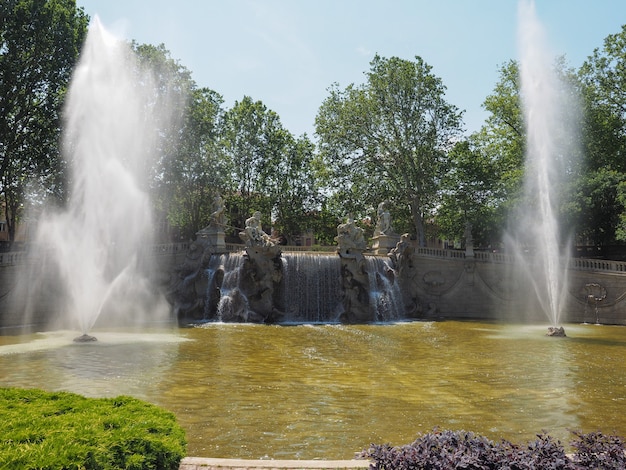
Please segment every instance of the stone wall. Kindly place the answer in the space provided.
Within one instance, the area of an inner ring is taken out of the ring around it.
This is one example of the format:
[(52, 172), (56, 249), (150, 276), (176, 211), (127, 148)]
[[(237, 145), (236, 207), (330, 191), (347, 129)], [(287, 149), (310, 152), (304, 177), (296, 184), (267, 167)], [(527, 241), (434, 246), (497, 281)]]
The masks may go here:
[[(517, 278), (506, 256), (495, 253), (476, 253), (474, 257), (466, 258), (464, 252), (452, 250), (412, 249), (403, 261), (398, 277), (403, 294), (403, 301), (409, 318), (424, 319), (482, 319), (518, 322), (529, 321), (547, 321), (536, 302), (531, 286)], [(562, 322), (581, 322), (626, 325), (626, 263), (614, 261), (576, 259), (571, 264), (566, 311)], [(11, 255), (4, 252), (0, 261), (0, 328), (14, 328), (28, 323), (39, 324), (60, 314), (54, 307), (55, 289), (55, 278), (44, 279), (37, 290), (40, 294), (33, 297), (31, 281), (24, 273), (40, 269), (40, 260), (31, 259), (23, 253)], [(170, 285), (170, 280), (176, 269), (184, 263), (188, 249), (187, 244), (158, 245), (152, 250), (156, 267), (149, 279), (165, 291)], [(32, 316), (25, 316), (27, 310)]]
[[(0, 331), (20, 328), (24, 326), (35, 329), (40, 325), (48, 324), (61, 314), (54, 300), (58, 295), (60, 287), (58, 281), (52, 273), (47, 274), (42, 260), (31, 256), (26, 252), (17, 252), (13, 253), (0, 253)], [(189, 244), (178, 244), (156, 245), (153, 249), (154, 272), (146, 273), (147, 278), (160, 289), (166, 290), (175, 267), (183, 263)]]

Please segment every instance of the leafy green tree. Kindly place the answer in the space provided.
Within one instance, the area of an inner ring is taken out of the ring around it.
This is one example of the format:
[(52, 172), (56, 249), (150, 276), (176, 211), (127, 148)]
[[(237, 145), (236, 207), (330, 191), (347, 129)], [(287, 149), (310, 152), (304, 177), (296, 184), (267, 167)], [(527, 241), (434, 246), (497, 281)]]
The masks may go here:
[(432, 74), (431, 67), (419, 56), (412, 62), (394, 57), (388, 59), (377, 56), (371, 61), (366, 83), (360, 86), (350, 85), (343, 91), (335, 84), (330, 89), (330, 96), (322, 103), (316, 118), (316, 132), (319, 137), (322, 155), (334, 171), (333, 177), (338, 184), (338, 189), (347, 205), (347, 210), (357, 209), (355, 217), (366, 212), (368, 207), (375, 207), (381, 200), (388, 199), (397, 207), (408, 207), (420, 245), (425, 245), (425, 219), (432, 214), (438, 200), (438, 184), (443, 174), (446, 154), (461, 131), (461, 111), (444, 100), (445, 88), (441, 79)]
[(586, 156), (586, 171), (580, 179), (578, 187), (578, 204), (575, 209), (579, 211), (581, 241), (602, 245), (626, 241), (626, 198), (623, 191), (626, 186), (626, 93), (626, 26), (623, 26), (620, 32), (606, 37), (602, 48), (596, 48), (593, 53), (580, 68), (579, 77), (582, 84), (582, 96), (586, 117), (583, 129), (583, 143)]
[(15, 226), (28, 184), (38, 195), (55, 194), (60, 197), (63, 193), (62, 186), (63, 166), (58, 145), (60, 134), (61, 108), (72, 70), (76, 62), (87, 30), (88, 18), (74, 0), (4, 0), (0, 5), (0, 186), (10, 238), (14, 238)]
[(225, 196), (230, 219), (235, 231), (244, 227), (246, 219), (250, 217), (254, 211), (260, 211), (263, 215), (263, 223), (267, 226), (271, 219), (272, 211), (275, 205), (277, 186), (271, 182), (276, 181), (276, 173), (284, 156), (286, 146), (289, 141), (289, 135), (284, 129), (277, 114), (269, 109), (260, 101), (254, 101), (249, 96), (245, 97), (224, 113), (221, 144), (222, 155), (228, 160), (232, 183), (231, 192)]
[(223, 112), (221, 105), (223, 101), (221, 95), (209, 89), (204, 88), (193, 90), (190, 94), (176, 157), (167, 166), (169, 173), (169, 194), (171, 201), (168, 213), (169, 220), (173, 227), (177, 227), (182, 236), (187, 239), (193, 238), (200, 229), (208, 224), (211, 213), (214, 209), (214, 200), (227, 186), (228, 170), (219, 153), (220, 122)]
[(498, 213), (498, 206), (502, 203), (501, 196), (497, 190), (499, 173), (496, 163), (486, 154), (481, 152), (474, 148), (469, 140), (464, 140), (456, 144), (454, 148), (449, 152), (450, 168), (442, 180), (442, 193), (441, 204), (437, 211), (437, 224), (440, 238), (450, 240), (457, 240), (462, 238), (467, 223), (472, 224), (472, 233), (475, 244), (486, 246), (498, 243), (500, 239)]
[(315, 145), (305, 136), (295, 139), (291, 134), (287, 133), (283, 157), (279, 162), (271, 179), (272, 192), (275, 196), (274, 201), (274, 228), (284, 237), (287, 244), (296, 245), (296, 237), (308, 229), (313, 229), (316, 211), (321, 201), (318, 181), (315, 171)]
[(153, 98), (147, 101), (145, 115), (151, 120), (150, 124), (154, 129), (154, 151), (144, 170), (146, 181), (142, 182), (151, 193), (157, 219), (157, 226), (172, 233), (161, 233), (159, 238), (181, 237), (188, 240), (197, 232), (211, 207), (210, 201), (217, 190), (210, 187), (213, 176), (219, 176), (210, 167), (214, 160), (218, 121), (221, 115), (222, 97), (208, 89), (198, 89), (189, 70), (174, 59), (163, 43), (157, 46), (133, 42), (132, 47), (138, 59), (137, 75), (142, 78), (136, 85)]
[(583, 90), (587, 114), (587, 140), (591, 169), (609, 166), (613, 169), (626, 172), (626, 161), (623, 157), (626, 146), (626, 24), (619, 33), (610, 35), (605, 38), (603, 48), (596, 48), (592, 54), (581, 67), (579, 73), (580, 79), (585, 86)]
[[(478, 198), (471, 202), (478, 204), (477, 213), (471, 222), (476, 225), (475, 239), (487, 244), (496, 244), (517, 210), (527, 211), (534, 207), (533, 194), (525, 194), (523, 188), (525, 165), (526, 139), (527, 135), (522, 108), (522, 99), (518, 63), (510, 60), (501, 67), (500, 76), (493, 93), (486, 98), (483, 106), (490, 114), (481, 130), (470, 137), (475, 169), (467, 174), (467, 178), (483, 178), (474, 182), (483, 185), (482, 189), (489, 191), (474, 193), (488, 196), (482, 199)], [(575, 229), (573, 196), (583, 168), (578, 162), (581, 158), (578, 149), (568, 143), (577, 136), (556, 133), (552, 136), (560, 143), (557, 147), (565, 150), (553, 156), (569, 178), (567, 183), (554, 189), (560, 192), (560, 205), (557, 210), (564, 233)], [(557, 58), (554, 63), (554, 70), (563, 85), (556, 93), (561, 93), (560, 102), (573, 103), (579, 90), (579, 83), (572, 71), (567, 68), (563, 58)], [(563, 117), (563, 123), (576, 118), (576, 114), (568, 110), (569, 115)], [(454, 178), (450, 183), (456, 184), (459, 189), (463, 187)], [(457, 216), (456, 231), (460, 230)]]
[(495, 87), (493, 93), (486, 98), (483, 104), (484, 109), (490, 113), (480, 131), (472, 136), (473, 145), (478, 153), (487, 156), (489, 168), (495, 170), (493, 175), (496, 180), (493, 190), (498, 193), (503, 207), (499, 212), (503, 218), (494, 222), (502, 227), (506, 226), (506, 221), (510, 207), (519, 199), (522, 186), (525, 144), (525, 132), (521, 102), (518, 64), (514, 61), (509, 61), (500, 67), (500, 78)]

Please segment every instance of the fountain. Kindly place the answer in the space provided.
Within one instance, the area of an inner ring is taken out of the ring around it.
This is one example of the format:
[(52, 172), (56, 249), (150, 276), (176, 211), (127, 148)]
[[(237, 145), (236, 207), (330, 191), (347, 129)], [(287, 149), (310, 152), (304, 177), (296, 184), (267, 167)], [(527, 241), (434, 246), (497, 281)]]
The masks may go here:
[(568, 286), (568, 250), (563, 248), (564, 244), (557, 219), (559, 195), (565, 181), (567, 165), (573, 165), (571, 158), (576, 154), (574, 146), (573, 118), (576, 114), (566, 84), (560, 80), (554, 70), (554, 56), (549, 52), (542, 27), (535, 14), (534, 3), (522, 0), (519, 5), (519, 31), (521, 94), (526, 132), (526, 161), (524, 187), (524, 200), (526, 205), (513, 216), (514, 223), (508, 243), (516, 255), (516, 268), (522, 271), (534, 289), (541, 309), (547, 317), (551, 326), (548, 334), (552, 336), (564, 336), (564, 330), (559, 325), (564, 307), (564, 301)]
[[(60, 211), (47, 210), (40, 221), (35, 246), (40, 250), (37, 256), (43, 260), (36, 273), (30, 273), (30, 279), (41, 276), (58, 281), (55, 291), (61, 293), (57, 309), (63, 313), (56, 327), (78, 328), (83, 335), (75, 339), (81, 342), (95, 340), (88, 333), (101, 317), (140, 324), (149, 317), (151, 321), (168, 316), (168, 308), (151, 286), (146, 274), (152, 271), (144, 252), (151, 246), (153, 229), (150, 204), (141, 176), (145, 171), (148, 156), (154, 151), (156, 123), (151, 120), (160, 110), (147, 108), (155, 102), (150, 72), (140, 67), (127, 44), (109, 34), (95, 17), (91, 25), (79, 61), (72, 78), (64, 111), (63, 153), (69, 168), (71, 185), (67, 207)], [(41, 283), (28, 281), (34, 290)]]
[[(541, 429), (566, 442), (570, 429), (593, 431), (602, 428), (626, 435), (621, 403), (626, 379), (619, 369), (626, 359), (626, 345), (622, 329), (604, 325), (571, 325), (574, 341), (549, 341), (533, 326), (474, 321), (479, 315), (494, 320), (509, 300), (500, 267), (473, 250), (468, 224), (465, 253), (453, 250), (420, 251), (405, 233), (387, 256), (368, 256), (361, 235), (350, 218), (338, 228), (338, 252), (321, 254), (284, 252), (261, 232), (256, 213), (248, 223), (245, 251), (225, 253), (222, 210), (215, 210), (212, 222), (190, 247), (185, 263), (177, 269), (177, 316), (199, 321), (197, 327), (180, 329), (157, 325), (140, 333), (98, 332), (100, 340), (86, 348), (69, 341), (67, 333), (58, 331), (28, 335), (0, 335), (0, 375), (3, 385), (71, 391), (93, 397), (132, 395), (172, 410), (187, 432), (190, 456), (268, 459), (348, 459), (374, 441), (401, 445), (436, 427), (471, 429), (495, 439), (532, 440)], [(147, 261), (140, 254), (149, 240), (146, 198), (136, 183), (136, 170), (151, 145), (142, 123), (126, 121), (142, 108), (136, 88), (126, 87), (126, 72), (113, 65), (118, 47), (95, 21), (71, 90), (66, 147), (74, 168), (72, 194), (68, 210), (48, 217), (42, 224), (39, 243), (47, 243), (49, 256), (37, 268), (47, 272), (53, 263), (65, 293), (63, 309), (73, 314), (86, 342), (92, 342), (91, 328), (117, 309), (127, 318), (148, 310), (142, 274)], [(584, 278), (583, 309), (592, 301), (598, 319), (598, 308), (615, 308), (613, 318), (622, 320), (624, 283), (622, 274), (603, 281), (610, 289)], [(565, 290), (562, 257), (546, 264), (551, 276), (532, 276), (542, 300)], [(536, 211), (532, 221), (542, 227), (537, 239), (550, 229), (551, 237), (537, 245), (551, 245), (552, 252), (536, 257), (541, 260), (559, 251), (557, 227), (538, 221)], [(223, 323), (224, 315), (236, 322), (294, 319), (296, 326)], [(555, 329), (560, 322), (560, 300), (546, 301)], [(383, 204), (378, 249), (385, 249), (388, 221)], [(409, 314), (426, 321), (401, 323)], [(529, 131), (534, 128), (537, 112), (528, 117)], [(139, 297), (124, 292), (130, 285)], [(445, 314), (448, 321), (431, 321)], [(489, 311), (489, 301), (500, 302)]]
[[(264, 323), (357, 323), (386, 322), (406, 319), (402, 297), (396, 274), (401, 268), (400, 256), (376, 256), (363, 254), (367, 250), (362, 229), (356, 226), (351, 216), (337, 227), (337, 248), (335, 253), (283, 253), (280, 245), (263, 231), (259, 211), (246, 220), (246, 228), (238, 235), (245, 243), (245, 251), (237, 253), (222, 253), (226, 248), (215, 241), (225, 239), (216, 220), (211, 220), (209, 226), (199, 231), (197, 240), (190, 249), (187, 262), (178, 268), (173, 282), (171, 299), (178, 319), (183, 324), (208, 321)], [(388, 212), (385, 218), (390, 225)]]

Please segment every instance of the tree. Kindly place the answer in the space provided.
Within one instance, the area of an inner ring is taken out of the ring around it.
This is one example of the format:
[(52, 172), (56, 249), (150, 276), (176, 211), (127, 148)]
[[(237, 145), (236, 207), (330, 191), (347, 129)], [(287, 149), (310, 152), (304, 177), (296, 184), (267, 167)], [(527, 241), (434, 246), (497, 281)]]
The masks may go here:
[(583, 142), (587, 165), (585, 174), (581, 177), (578, 189), (579, 199), (574, 211), (578, 210), (581, 224), (580, 231), (580, 239), (603, 245), (626, 240), (626, 200), (624, 189), (626, 185), (626, 93), (626, 25), (620, 32), (606, 37), (602, 48), (596, 48), (581, 67), (578, 74), (582, 87), (582, 96), (586, 117), (583, 129)]
[(270, 110), (260, 101), (254, 101), (246, 95), (241, 102), (236, 102), (232, 109), (227, 110), (224, 115), (221, 144), (222, 155), (228, 160), (231, 173), (232, 188), (230, 194), (225, 195), (231, 222), (236, 231), (244, 227), (245, 220), (255, 211), (260, 211), (264, 216), (263, 222), (267, 224), (270, 220), (276, 201), (275, 185), (270, 183), (274, 180), (285, 151), (285, 147), (289, 139), (289, 134), (284, 130), (276, 113)]
[(296, 140), (291, 134), (287, 133), (284, 154), (270, 179), (271, 193), (275, 195), (274, 200), (274, 227), (286, 240), (289, 245), (296, 245), (296, 237), (306, 230), (315, 226), (317, 211), (321, 199), (314, 167), (315, 153), (315, 146), (305, 135)]
[(498, 208), (502, 200), (502, 196), (497, 190), (499, 172), (496, 164), (487, 154), (480, 152), (470, 140), (465, 140), (456, 144), (454, 148), (449, 152), (450, 166), (448, 171), (442, 180), (442, 195), (441, 204), (437, 211), (437, 222), (440, 238), (451, 240), (461, 239), (467, 222), (471, 223), (473, 239), (477, 245), (489, 245), (497, 243), (500, 239)]
[(366, 83), (360, 86), (350, 85), (342, 92), (336, 84), (331, 87), (329, 96), (320, 107), (316, 120), (316, 132), (319, 137), (321, 151), (328, 164), (334, 169), (334, 178), (340, 182), (340, 190), (349, 202), (351, 198), (355, 207), (363, 211), (384, 199), (389, 199), (398, 207), (405, 206), (409, 208), (417, 237), (421, 245), (425, 244), (424, 220), (436, 206), (439, 182), (443, 173), (446, 154), (460, 134), (462, 112), (444, 100), (445, 87), (440, 79), (431, 73), (431, 67), (418, 56), (414, 62), (393, 57), (388, 59), (377, 56), (371, 61)]
[[(145, 114), (154, 130), (154, 149), (144, 171), (147, 180), (142, 182), (151, 193), (159, 226), (174, 229), (178, 236), (189, 240), (199, 230), (211, 208), (210, 201), (217, 190), (210, 188), (209, 180), (216, 175), (209, 166), (214, 161), (212, 157), (215, 151), (222, 100), (221, 96), (208, 89), (198, 89), (189, 70), (172, 57), (163, 44), (156, 46), (132, 42), (132, 47), (138, 58), (137, 74), (140, 78), (136, 86), (145, 88), (149, 97)], [(172, 237), (171, 233), (161, 235)]]
[(228, 171), (224, 160), (220, 156), (218, 147), (220, 131), (220, 121), (223, 114), (221, 106), (223, 102), (221, 95), (207, 88), (202, 88), (191, 91), (186, 109), (179, 145), (176, 156), (167, 166), (169, 172), (168, 185), (171, 200), (168, 213), (169, 222), (187, 239), (193, 238), (196, 232), (209, 222), (210, 215), (214, 208), (213, 200), (227, 187)]
[[(534, 193), (524, 193), (524, 184), (526, 141), (527, 133), (522, 110), (522, 99), (518, 64), (514, 60), (501, 65), (500, 78), (494, 89), (493, 93), (486, 98), (483, 106), (490, 114), (481, 130), (469, 138), (477, 159), (474, 163), (482, 167), (480, 171), (489, 187), (489, 197), (484, 201), (488, 203), (480, 207), (482, 220), (478, 223), (483, 226), (481, 230), (488, 235), (493, 244), (511, 220), (515, 220), (514, 211), (528, 212), (536, 204), (533, 200)], [(560, 204), (557, 211), (561, 225), (563, 234), (575, 228), (572, 198), (574, 197), (576, 184), (581, 174), (579, 149), (570, 143), (578, 137), (564, 132), (573, 128), (573, 121), (577, 118), (577, 114), (567, 107), (561, 111), (567, 115), (561, 116), (562, 128), (552, 136), (558, 144), (559, 153), (552, 156), (561, 169), (561, 173), (567, 175), (569, 181), (560, 187), (556, 187), (556, 180), (554, 191), (560, 191)], [(560, 93), (559, 103), (571, 103), (576, 101), (579, 85), (574, 73), (567, 68), (563, 58), (556, 58), (553, 66), (562, 86), (554, 93)]]
[(61, 196), (63, 167), (58, 144), (60, 135), (61, 107), (73, 67), (76, 63), (87, 29), (88, 19), (81, 7), (77, 8), (74, 0), (4, 0), (0, 5), (0, 185), (11, 241), (15, 235), (15, 225), (27, 185), (32, 184), (35, 192), (51, 193)]

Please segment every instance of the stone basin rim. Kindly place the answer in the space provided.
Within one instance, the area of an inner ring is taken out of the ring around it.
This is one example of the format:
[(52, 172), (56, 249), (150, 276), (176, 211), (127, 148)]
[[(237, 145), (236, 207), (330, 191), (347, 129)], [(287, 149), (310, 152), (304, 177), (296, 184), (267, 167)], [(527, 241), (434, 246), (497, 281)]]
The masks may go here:
[(258, 460), (217, 458), (184, 457), (178, 469), (182, 470), (234, 469), (291, 469), (295, 470), (312, 469), (348, 469), (369, 468), (370, 462), (367, 460), (272, 460)]

